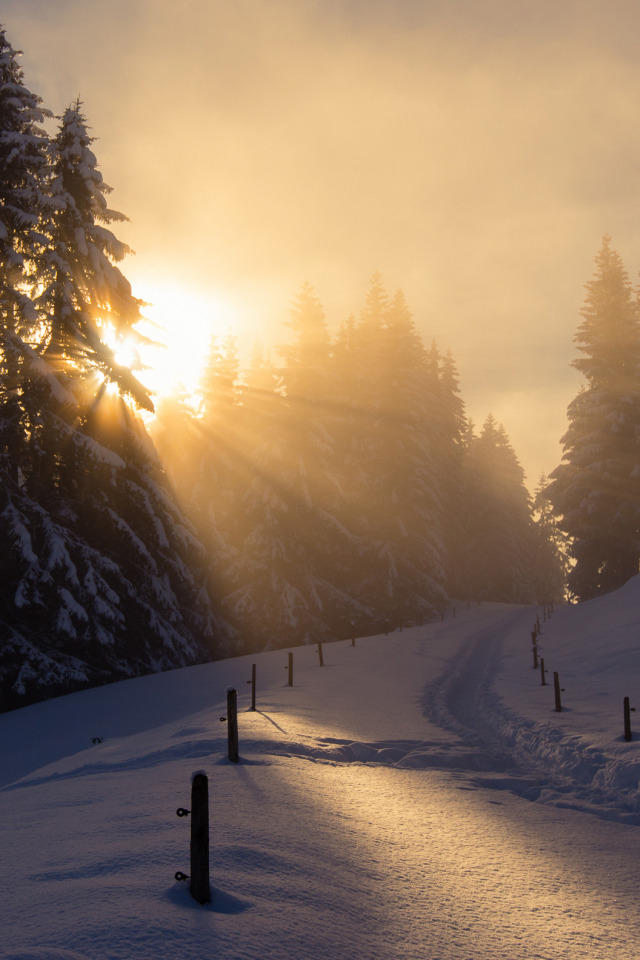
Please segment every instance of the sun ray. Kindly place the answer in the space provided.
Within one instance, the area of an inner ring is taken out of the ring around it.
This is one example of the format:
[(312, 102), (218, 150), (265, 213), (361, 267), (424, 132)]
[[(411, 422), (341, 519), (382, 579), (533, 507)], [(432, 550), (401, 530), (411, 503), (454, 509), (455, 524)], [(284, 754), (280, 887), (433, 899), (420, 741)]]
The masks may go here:
[(144, 380), (153, 392), (161, 396), (183, 390), (190, 394), (196, 393), (212, 337), (223, 339), (234, 327), (237, 319), (235, 308), (223, 298), (207, 291), (196, 291), (158, 279), (138, 284), (139, 293), (148, 304), (144, 312), (144, 319), (138, 326), (139, 331), (150, 341), (138, 347), (141, 368), (145, 370)]

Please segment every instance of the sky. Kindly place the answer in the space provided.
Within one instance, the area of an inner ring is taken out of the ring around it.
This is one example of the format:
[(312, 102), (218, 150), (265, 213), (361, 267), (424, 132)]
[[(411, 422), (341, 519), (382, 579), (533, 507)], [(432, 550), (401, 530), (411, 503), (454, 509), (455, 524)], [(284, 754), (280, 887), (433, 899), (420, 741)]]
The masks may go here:
[(579, 388), (573, 340), (593, 259), (608, 233), (635, 283), (640, 269), (640, 233), (638, 229), (640, 61), (637, 56), (640, 7), (634, 0), (291, 0), (119, 0), (89, 5), (83, 0), (3, 0), (1, 18), (13, 47), (23, 50), (24, 81), (57, 115), (79, 95), (96, 141), (94, 147), (104, 179), (114, 188), (110, 203), (131, 219), (116, 232), (137, 252), (122, 265), (137, 295), (154, 303), (149, 315), (168, 326), (169, 359), (175, 370), (189, 365), (188, 345), (202, 357), (209, 336), (233, 333), (243, 348), (258, 339), (266, 347), (285, 341), (290, 302), (306, 280), (314, 286), (332, 329), (361, 308), (372, 274), (380, 272), (391, 294), (401, 287), (425, 342), (453, 352), (469, 417), (480, 425), (490, 412), (504, 425), (532, 486), (559, 463), (568, 404)]

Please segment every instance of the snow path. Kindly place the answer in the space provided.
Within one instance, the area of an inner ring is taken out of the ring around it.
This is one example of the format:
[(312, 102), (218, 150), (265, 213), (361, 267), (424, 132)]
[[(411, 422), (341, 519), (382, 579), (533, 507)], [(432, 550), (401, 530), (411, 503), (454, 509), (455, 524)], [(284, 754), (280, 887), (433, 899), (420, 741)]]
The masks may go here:
[[(526, 741), (514, 734), (513, 664), (530, 680), (528, 633), (536, 613), (530, 609), (488, 605), (459, 612), (455, 619), (377, 638), (325, 645), (322, 669), (314, 646), (295, 650), (294, 687), (286, 686), (286, 652), (281, 651), (130, 681), (0, 716), (3, 771), (20, 772), (0, 789), (0, 821), (3, 825), (2, 956), (8, 960), (172, 960), (176, 955), (201, 960), (542, 960), (635, 960), (640, 945), (638, 827), (559, 806), (552, 785), (562, 752), (550, 752), (549, 744), (562, 744), (557, 720), (519, 717)], [(200, 908), (172, 875), (188, 869), (188, 824), (175, 817), (176, 806), (188, 806), (190, 773), (204, 767), (210, 779), (212, 905)], [(230, 684), (240, 690), (240, 764), (226, 761), (226, 729), (220, 722)], [(247, 712), (250, 662), (258, 664), (257, 712)], [(593, 748), (568, 736), (583, 765)], [(578, 792), (564, 794), (575, 807), (582, 802)], [(85, 746), (98, 733), (105, 742)]]

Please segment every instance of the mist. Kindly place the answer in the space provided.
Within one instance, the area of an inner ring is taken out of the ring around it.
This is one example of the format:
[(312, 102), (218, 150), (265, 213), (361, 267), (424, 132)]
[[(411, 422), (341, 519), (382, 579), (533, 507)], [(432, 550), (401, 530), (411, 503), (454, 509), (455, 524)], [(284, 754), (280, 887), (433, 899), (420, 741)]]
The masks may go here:
[[(380, 271), (389, 288), (403, 288), (421, 334), (455, 355), (469, 417), (480, 422), (490, 411), (504, 424), (532, 485), (559, 462), (566, 407), (580, 382), (569, 366), (583, 290), (603, 234), (609, 233), (633, 277), (640, 266), (640, 244), (636, 227), (640, 134), (636, 118), (640, 75), (634, 43), (640, 24), (640, 9), (633, 2), (393, 2), (269, 2), (112, 2), (107, 9), (67, 0), (7, 0), (2, 17), (12, 44), (22, 50), (26, 82), (57, 113), (79, 94), (97, 140), (95, 148), (105, 180), (114, 187), (113, 205), (131, 218), (119, 233), (138, 253), (124, 267), (135, 288), (152, 298), (155, 279), (168, 275), (179, 285), (235, 304), (233, 332), (243, 341), (280, 342), (292, 296), (305, 280), (313, 285), (333, 325), (344, 319), (374, 271)], [(175, 317), (185, 332), (196, 318)]]

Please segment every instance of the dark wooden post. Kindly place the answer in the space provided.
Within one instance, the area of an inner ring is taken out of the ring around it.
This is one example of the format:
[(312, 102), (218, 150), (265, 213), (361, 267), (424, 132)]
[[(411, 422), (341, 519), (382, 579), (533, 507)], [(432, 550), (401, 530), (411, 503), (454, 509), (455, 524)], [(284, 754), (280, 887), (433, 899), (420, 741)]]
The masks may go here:
[(532, 649), (533, 653), (533, 668), (536, 669), (538, 668), (538, 652), (537, 643), (534, 642)]
[(288, 685), (293, 687), (293, 652), (288, 652)]
[(635, 708), (630, 707), (630, 697), (624, 697), (624, 738), (627, 742), (632, 740), (631, 722), (630, 713), (635, 712)]
[(546, 681), (545, 672), (546, 674), (544, 663), (545, 663), (544, 658), (541, 657), (540, 660), (541, 681), (541, 685), (546, 685)]
[(228, 732), (228, 759), (233, 762), (239, 762), (238, 733), (237, 708), (237, 694), (235, 689), (231, 688), (227, 691), (227, 710)]
[(322, 642), (318, 641), (318, 645), (319, 665), (322, 667), (324, 664), (323, 659), (323, 655)]
[(255, 662), (252, 666), (252, 678), (250, 682), (251, 684), (252, 695), (251, 702), (251, 710), (254, 711), (256, 710), (256, 665)]
[(205, 773), (195, 773), (192, 779), (191, 806), (191, 832), (190, 855), (191, 872), (190, 879), (190, 894), (199, 904), (210, 903), (209, 862), (209, 821), (208, 798), (208, 779)]
[(559, 675), (557, 671), (554, 674), (554, 683), (555, 705), (555, 712), (562, 712), (561, 694), (561, 690), (559, 682)]

